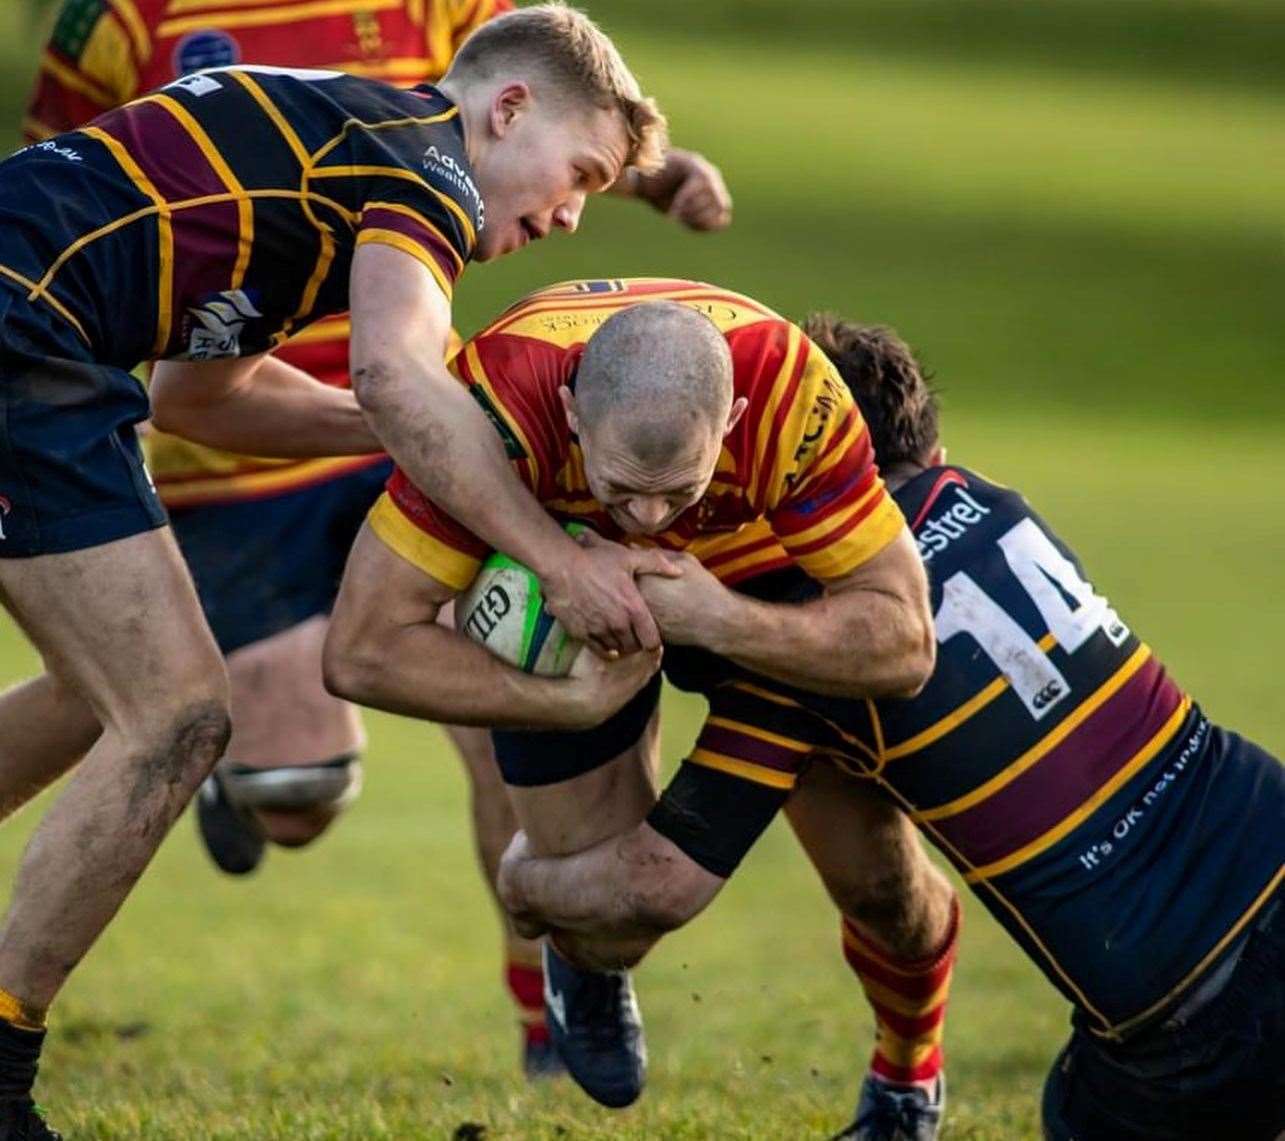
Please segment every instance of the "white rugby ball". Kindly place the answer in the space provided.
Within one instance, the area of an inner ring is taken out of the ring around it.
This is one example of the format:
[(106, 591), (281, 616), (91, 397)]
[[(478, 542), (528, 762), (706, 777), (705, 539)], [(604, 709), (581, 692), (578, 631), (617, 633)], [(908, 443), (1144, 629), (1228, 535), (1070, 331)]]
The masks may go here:
[[(493, 552), (482, 565), (472, 585), (455, 602), (456, 629), (524, 672), (547, 677), (566, 676), (583, 644), (570, 638), (563, 626), (545, 607), (538, 577), (525, 566), (499, 552)], [(581, 528), (573, 524), (566, 529), (573, 532)]]

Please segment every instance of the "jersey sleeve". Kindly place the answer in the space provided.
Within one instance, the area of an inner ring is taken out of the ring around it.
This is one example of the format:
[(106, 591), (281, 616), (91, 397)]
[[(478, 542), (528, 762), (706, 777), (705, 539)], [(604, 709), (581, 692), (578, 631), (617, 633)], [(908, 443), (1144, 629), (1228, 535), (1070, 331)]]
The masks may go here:
[(832, 735), (826, 724), (783, 693), (777, 693), (773, 682), (748, 676), (746, 681), (729, 681), (706, 690), (710, 712), (692, 751), (668, 785), (648, 817), (649, 824), (707, 870), (723, 878), (729, 877), (786, 801), (810, 758), (826, 748)]
[[(558, 446), (561, 409), (555, 394), (564, 363), (552, 346), (519, 338), (483, 334), (466, 343), (450, 362), (451, 371), (465, 384), (500, 437), (508, 457), (520, 478), (536, 495), (547, 497), (552, 487), (552, 477), (564, 451)], [(386, 546), (427, 574), (457, 592), (468, 588), (490, 547), (421, 492), (400, 469), (396, 469), (369, 516), (370, 527)]]
[(481, 212), (481, 201), (461, 148), (450, 146), (443, 135), (439, 141), (422, 128), (413, 125), (366, 134), (354, 141), (351, 161), (368, 175), (356, 237), (357, 247), (371, 242), (392, 246), (416, 258), (428, 269), (448, 299), (475, 247)]
[(473, 580), (482, 561), (489, 552), (489, 546), (431, 501), (397, 467), (390, 476), (384, 492), (372, 507), (367, 519), (372, 531), (390, 550), (445, 586), (457, 592), (465, 590)]
[(846, 576), (883, 550), (905, 528), (905, 520), (877, 471), (870, 434), (849, 391), (824, 353), (804, 337), (801, 352), (801, 375), (796, 394), (780, 428), (767, 514), (772, 530), (793, 560), (812, 577), (824, 581)]
[(28, 141), (37, 141), (77, 128), (98, 115), (137, 96), (140, 70), (151, 54), (151, 30), (133, 0), (64, 0), (41, 60), (22, 129)]

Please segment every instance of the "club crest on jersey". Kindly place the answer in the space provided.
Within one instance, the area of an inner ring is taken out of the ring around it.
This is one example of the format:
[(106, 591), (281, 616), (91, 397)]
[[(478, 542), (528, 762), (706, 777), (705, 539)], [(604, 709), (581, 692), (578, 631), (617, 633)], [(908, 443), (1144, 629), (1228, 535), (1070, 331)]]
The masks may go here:
[(246, 324), (251, 320), (263, 316), (244, 290), (229, 290), (210, 295), (199, 305), (189, 309), (186, 319), (188, 346), (183, 356), (186, 360), (203, 361), (240, 356), (240, 338)]
[(172, 62), (175, 75), (181, 76), (208, 68), (232, 66), (240, 62), (241, 54), (238, 42), (228, 33), (218, 29), (203, 29), (191, 33), (181, 39), (174, 49)]
[(4, 517), (8, 515), (12, 509), (11, 501), (6, 497), (0, 494), (0, 540), (5, 540), (7, 537), (4, 527)]

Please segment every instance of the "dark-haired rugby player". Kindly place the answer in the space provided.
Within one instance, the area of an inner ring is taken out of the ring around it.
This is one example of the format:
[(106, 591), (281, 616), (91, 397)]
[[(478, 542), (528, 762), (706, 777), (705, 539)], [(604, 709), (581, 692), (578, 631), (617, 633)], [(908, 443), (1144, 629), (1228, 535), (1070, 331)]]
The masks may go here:
[[(630, 165), (659, 162), (665, 126), (608, 39), (578, 12), (551, 4), (513, 12), (482, 27), (460, 51), (442, 84), (405, 90), (335, 72), (243, 67), (194, 73), (71, 132), (23, 149), (0, 166), (0, 598), (43, 655), (49, 675), (0, 697), (0, 758), (6, 771), (39, 772), (51, 724), (88, 709), (103, 729), (26, 848), (0, 938), (0, 1137), (49, 1135), (30, 1102), (47, 1005), (123, 900), (180, 810), (223, 751), (229, 728), (226, 672), (137, 451), (133, 425), (148, 413), (148, 398), (128, 369), (158, 359), (150, 395), (157, 423), (202, 443), (265, 456), (358, 454), (386, 448), (420, 482), (491, 538), (543, 572), (555, 607), (609, 649), (657, 640), (632, 576), (646, 558), (613, 545), (579, 549), (515, 479), (483, 414), (443, 367), (453, 285), (468, 259), (490, 260), (559, 228), (574, 230), (587, 194), (606, 188)], [(347, 309), (351, 310), (353, 394), (320, 384), (266, 352), (314, 319)]]
[[(197, 796), (195, 818), (212, 861), (228, 874), (249, 874), (262, 863), (268, 842), (297, 847), (314, 841), (357, 796), (362, 782), (363, 729), (357, 708), (324, 692), (319, 661), (328, 617), (352, 539), (392, 468), (385, 454), (287, 459), (237, 455), (153, 430), (143, 440), (145, 458), (229, 673), (233, 730), (226, 754)], [(351, 12), (281, 0), (231, 7), (219, 0), (191, 0), (177, 8), (167, 0), (142, 0), (131, 7), (99, 0), (65, 0), (41, 62), (23, 131), (37, 143), (192, 71), (244, 61), (294, 67), (324, 66), (405, 86), (440, 80), (463, 41), (477, 28), (514, 7), (510, 0), (399, 0), (374, 12), (361, 0), (352, 0)], [(671, 148), (654, 175), (630, 167), (609, 191), (637, 197), (695, 230), (718, 229), (730, 223), (731, 203), (719, 171), (699, 154)], [(449, 728), (470, 775), (476, 844), (490, 879), (512, 832), (512, 818), (485, 730)], [(524, 1063), (532, 1073), (548, 1072), (553, 1061), (544, 1024), (539, 946), (506, 932), (504, 976), (522, 1024)], [(315, 321), (277, 351), (280, 358), (327, 384), (349, 388), (348, 315)], [(50, 727), (49, 756), (63, 737), (63, 766), (69, 766), (94, 742), (99, 726), (90, 716), (60, 718)], [(45, 769), (34, 783), (30, 774), (10, 772), (0, 781), (0, 801), (11, 803), (54, 774)]]
[[(1257, 746), (1211, 723), (1091, 584), (1074, 556), (1019, 494), (945, 461), (938, 440), (936, 403), (908, 349), (888, 331), (818, 316), (803, 326), (836, 363), (867, 419), (884, 476), (910, 523), (929, 573), (939, 649), (935, 673), (913, 701), (834, 702), (754, 678), (763, 724), (786, 702), (798, 737), (813, 744), (819, 756), (799, 782), (788, 808), (791, 822), (845, 916), (872, 902), (871, 870), (884, 857), (868, 834), (870, 780), (903, 809), (952, 862), (1000, 922), (1074, 1006), (1072, 1038), (1050, 1072), (1044, 1098), (1045, 1130), (1056, 1141), (1126, 1141), (1224, 1138), (1269, 1141), (1285, 1129), (1285, 767)], [(643, 823), (633, 834), (567, 860), (534, 859), (519, 841), (501, 873), (502, 892), (515, 911), (585, 932), (616, 930), (625, 945), (654, 920), (649, 901), (663, 900), (671, 923), (698, 912), (724, 881), (703, 853), (736, 823), (725, 806), (671, 831)], [(866, 1084), (856, 1118), (843, 1139), (927, 1135), (915, 1096), (889, 1097)], [(876, 1004), (899, 979), (879, 947), (845, 917), (843, 947)], [(816, 588), (797, 577), (760, 588), (772, 598), (807, 598)], [(886, 1015), (892, 1034), (913, 1029)], [(682, 580), (665, 580), (656, 594), (669, 594)], [(668, 638), (666, 610), (652, 607)]]
[[(718, 593), (737, 599), (718, 583), (796, 565), (826, 586), (824, 595), (802, 606), (747, 603), (734, 618), (738, 638), (722, 651), (744, 667), (785, 682), (847, 697), (913, 693), (931, 669), (933, 646), (922, 567), (903, 520), (875, 470), (869, 433), (833, 366), (797, 327), (748, 298), (699, 282), (641, 279), (569, 283), (527, 297), (467, 344), (452, 365), (492, 417), (517, 471), (555, 516), (586, 521), (601, 535), (688, 554), (681, 567), (687, 579), (698, 566)], [(659, 658), (637, 655), (611, 663), (583, 653), (565, 680), (526, 675), (433, 619), (473, 578), (488, 546), (414, 487), (411, 475), (398, 472), (356, 542), (332, 620), (325, 657), (330, 686), (352, 700), (409, 715), (498, 727), (497, 755), (518, 818), (537, 852), (574, 853), (631, 830), (653, 809)], [(551, 1032), (574, 1077), (603, 1104), (628, 1105), (641, 1091), (644, 1068), (640, 1023), (626, 974), (581, 969), (601, 961), (569, 933), (546, 957)], [(697, 748), (703, 766), (687, 766), (661, 802), (667, 824), (682, 829), (684, 811), (704, 812), (711, 794), (744, 829), (758, 834), (786, 798), (806, 751), (774, 730), (745, 723), (746, 694), (725, 686), (709, 693), (710, 714)], [(952, 891), (926, 862), (919, 912), (903, 938), (950, 962)], [(724, 844), (708, 856), (725, 876), (736, 859)], [(758, 546), (737, 545), (746, 525), (763, 528)]]

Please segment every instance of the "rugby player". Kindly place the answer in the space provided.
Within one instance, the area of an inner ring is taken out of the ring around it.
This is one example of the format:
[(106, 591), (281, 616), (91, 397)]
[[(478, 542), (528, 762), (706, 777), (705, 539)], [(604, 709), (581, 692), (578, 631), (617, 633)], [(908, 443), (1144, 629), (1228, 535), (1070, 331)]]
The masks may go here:
[[(867, 785), (874, 783), (943, 852), (996, 918), (1074, 1006), (1072, 1035), (1049, 1074), (1042, 1103), (1046, 1136), (1056, 1139), (1276, 1138), (1285, 1125), (1285, 834), (1285, 768), (1259, 747), (1210, 722), (1088, 580), (1075, 556), (1019, 494), (946, 461), (938, 436), (936, 401), (907, 347), (890, 332), (817, 315), (803, 326), (836, 363), (866, 418), (883, 475), (910, 523), (929, 573), (939, 649), (936, 670), (913, 701), (837, 702), (754, 678), (762, 724), (788, 705), (796, 738), (817, 754), (787, 805), (791, 822), (843, 914), (844, 954), (880, 985), (866, 990), (876, 1002), (899, 980), (878, 947), (848, 916), (873, 902)], [(515, 912), (561, 929), (616, 935), (626, 948), (661, 917), (669, 928), (705, 907), (724, 877), (701, 853), (736, 826), (724, 807), (677, 838), (644, 822), (632, 834), (566, 860), (537, 859), (519, 838), (501, 872), (501, 895)], [(873, 1096), (867, 1082), (855, 1120), (840, 1137), (926, 1136), (919, 1098)], [(817, 588), (795, 573), (761, 589), (773, 598), (807, 599)], [(903, 904), (891, 891), (883, 903), (894, 914)], [(888, 1019), (894, 1033), (914, 1027)], [(653, 608), (668, 638), (665, 612)]]
[[(194, 801), (200, 834), (215, 865), (229, 874), (245, 875), (260, 866), (268, 842), (295, 848), (315, 840), (360, 793), (364, 734), (357, 708), (324, 692), (319, 661), (328, 617), (352, 538), (392, 468), (384, 454), (286, 460), (234, 455), (153, 430), (142, 437), (146, 461), (229, 672), (233, 729), (227, 752)], [(233, 9), (214, 0), (176, 5), (169, 0), (65, 0), (45, 51), (23, 129), (30, 143), (42, 141), (194, 70), (240, 63), (328, 67), (405, 86), (440, 80), (461, 43), (478, 27), (514, 6), (507, 0), (408, 0), (373, 12), (366, 0), (324, 9), (273, 0)], [(696, 230), (719, 229), (730, 222), (731, 202), (721, 175), (703, 156), (671, 147), (654, 175), (630, 167), (609, 191), (633, 195)], [(489, 885), (514, 826), (486, 732), (448, 726), (471, 778), (474, 834)], [(524, 1065), (534, 1074), (555, 1066), (544, 1024), (538, 945), (507, 932), (504, 975), (522, 1024)], [(341, 314), (316, 321), (280, 348), (278, 357), (329, 385), (348, 388), (348, 317)], [(64, 717), (50, 730), (63, 733), (62, 766), (70, 766), (92, 743), (99, 729), (93, 718)]]
[[(931, 668), (933, 644), (921, 566), (901, 514), (883, 488), (862, 419), (830, 363), (796, 327), (749, 298), (689, 280), (638, 279), (572, 282), (528, 296), (467, 344), (451, 366), (489, 412), (517, 471), (551, 513), (588, 523), (599, 536), (683, 553), (670, 602), (651, 594), (674, 643), (690, 641), (710, 599), (744, 600), (720, 585), (795, 564), (826, 586), (824, 595), (805, 606), (746, 603), (726, 617), (724, 654), (752, 670), (823, 692), (857, 696), (915, 692)], [(516, 813), (536, 852), (574, 853), (631, 830), (646, 816), (667, 834), (714, 799), (748, 831), (765, 825), (789, 793), (799, 758), (793, 746), (742, 726), (745, 695), (726, 687), (708, 693), (712, 712), (697, 748), (706, 764), (686, 767), (655, 809), (657, 655), (635, 655), (611, 663), (583, 653), (567, 679), (527, 676), (435, 620), (438, 610), (469, 585), (489, 545), (415, 487), (412, 474), (396, 471), (354, 546), (331, 624), (323, 663), (331, 690), (360, 703), (418, 717), (495, 727), (497, 757)], [(561, 932), (558, 952), (546, 948), (547, 987), (556, 997), (552, 1034), (575, 1079), (604, 1105), (626, 1105), (640, 1094), (646, 1061), (628, 975), (576, 968), (601, 965), (591, 946)], [(917, 895), (922, 910), (905, 942), (936, 940), (937, 958), (949, 962), (951, 891), (939, 875)], [(738, 540), (757, 521), (761, 541), (748, 547)], [(690, 627), (675, 615), (686, 604)]]
[[(461, 48), (441, 84), (404, 90), (340, 73), (243, 67), (189, 75), (78, 130), (26, 148), (0, 165), (0, 397), (4, 402), (0, 474), (0, 597), (43, 656), (49, 675), (0, 698), (0, 738), (8, 772), (36, 772), (50, 723), (74, 704), (102, 730), (28, 845), (0, 936), (0, 1136), (51, 1136), (30, 1102), (47, 1006), (135, 882), (176, 816), (223, 751), (229, 731), (227, 680), (219, 654), (138, 453), (133, 426), (148, 413), (148, 399), (128, 369), (153, 359), (152, 410), (157, 424), (214, 447), (281, 457), (369, 453), (385, 447), (417, 480), (545, 574), (554, 606), (603, 649), (626, 650), (658, 640), (632, 575), (657, 559), (610, 544), (579, 549), (514, 477), (484, 414), (444, 369), (452, 287), (467, 261), (500, 257), (557, 228), (574, 231), (587, 195), (611, 185), (629, 165), (654, 166), (663, 150), (664, 123), (606, 37), (579, 12), (549, 4), (511, 13), (482, 26)], [(322, 385), (267, 352), (316, 317), (351, 309), (353, 393)]]

